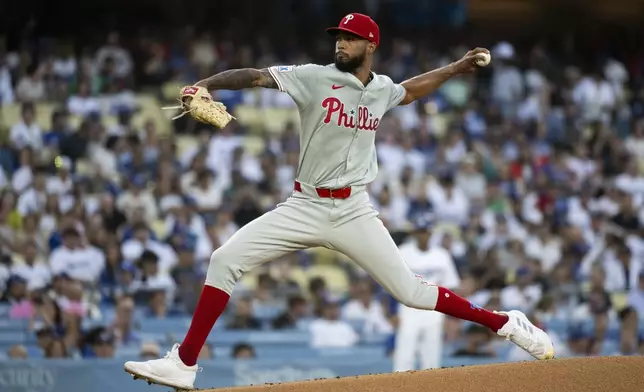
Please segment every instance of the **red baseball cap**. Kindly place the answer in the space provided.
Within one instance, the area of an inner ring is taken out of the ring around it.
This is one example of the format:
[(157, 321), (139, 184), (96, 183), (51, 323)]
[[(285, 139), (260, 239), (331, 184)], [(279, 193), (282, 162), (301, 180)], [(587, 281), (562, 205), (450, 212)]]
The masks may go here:
[(366, 15), (358, 13), (351, 13), (342, 18), (337, 27), (331, 27), (325, 30), (330, 34), (335, 35), (340, 31), (348, 32), (356, 35), (377, 45), (379, 45), (379, 40), (380, 36), (379, 32), (379, 28), (377, 24), (373, 19)]

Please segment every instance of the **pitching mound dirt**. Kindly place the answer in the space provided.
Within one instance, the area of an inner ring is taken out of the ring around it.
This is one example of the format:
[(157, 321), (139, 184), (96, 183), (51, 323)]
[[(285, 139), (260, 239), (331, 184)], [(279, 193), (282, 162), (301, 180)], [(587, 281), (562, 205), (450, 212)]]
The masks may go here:
[(218, 392), (383, 392), (644, 392), (644, 357), (594, 357), (586, 358), (565, 359), (464, 367), (425, 371), (373, 375), (246, 387), (223, 388), (209, 391)]

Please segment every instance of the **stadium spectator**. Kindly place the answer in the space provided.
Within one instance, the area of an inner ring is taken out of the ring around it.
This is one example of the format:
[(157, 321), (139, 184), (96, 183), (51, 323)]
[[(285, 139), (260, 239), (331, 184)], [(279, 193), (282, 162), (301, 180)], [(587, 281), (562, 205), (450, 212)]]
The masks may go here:
[(21, 345), (17, 344), (19, 345), (14, 345), (10, 347), (7, 353), (9, 359), (19, 360), (23, 360), (28, 359), (28, 352), (25, 346)]
[(254, 348), (250, 345), (246, 343), (238, 343), (233, 346), (232, 353), (232, 358), (237, 359), (251, 359), (257, 357)]
[(323, 305), (322, 312), (322, 317), (312, 321), (309, 327), (311, 335), (311, 339), (310, 343), (312, 348), (336, 348), (351, 347), (358, 343), (359, 339), (359, 335), (353, 329), (350, 324), (340, 319), (340, 306), (338, 302), (328, 302)]
[(48, 345), (44, 352), (44, 358), (68, 358), (67, 352), (64, 341), (60, 339), (53, 339)]
[(84, 358), (113, 358), (115, 353), (115, 337), (104, 327), (95, 327), (87, 332), (83, 338), (82, 349), (82, 354)]
[(452, 355), (455, 356), (482, 357), (491, 357), (495, 356), (495, 353), (487, 347), (491, 340), (491, 336), (489, 330), (476, 325), (470, 325), (466, 331), (466, 342), (463, 347), (455, 351)]
[(45, 83), (43, 79), (44, 73), (44, 68), (39, 67), (37, 63), (33, 63), (27, 68), (26, 73), (18, 82), (15, 91), (18, 100), (25, 102), (36, 102), (45, 100), (47, 97), (47, 92)]
[(288, 299), (287, 310), (272, 321), (272, 328), (277, 330), (297, 328), (298, 322), (308, 315), (307, 301), (302, 296), (296, 295), (298, 296), (293, 296)]
[(341, 309), (341, 318), (346, 321), (357, 322), (361, 323), (361, 333), (366, 335), (381, 334), (387, 334), (393, 332), (393, 328), (387, 319), (381, 304), (374, 296), (373, 290), (371, 286), (371, 282), (365, 279), (354, 283), (351, 287), (352, 291), (351, 295), (352, 299), (347, 302)]
[(230, 321), (227, 326), (228, 329), (239, 330), (257, 330), (262, 328), (261, 322), (253, 316), (252, 309), (252, 302), (250, 298), (240, 298), (235, 302), (234, 313)]
[(159, 357), (161, 353), (161, 349), (156, 342), (143, 342), (141, 346), (139, 355), (141, 359), (145, 360), (149, 360), (154, 359)]
[(25, 147), (30, 147), (34, 150), (39, 150), (43, 146), (42, 137), (42, 129), (36, 122), (36, 106), (31, 102), (24, 102), (21, 107), (21, 120), (11, 127), (9, 138), (15, 151), (19, 151)]

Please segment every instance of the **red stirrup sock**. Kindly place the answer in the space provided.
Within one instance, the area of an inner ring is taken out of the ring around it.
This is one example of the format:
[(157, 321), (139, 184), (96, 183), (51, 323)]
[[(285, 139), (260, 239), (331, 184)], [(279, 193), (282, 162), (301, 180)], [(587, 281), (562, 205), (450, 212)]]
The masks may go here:
[(202, 291), (189, 328), (188, 332), (179, 348), (179, 356), (184, 364), (188, 366), (192, 366), (196, 364), (200, 352), (210, 332), (218, 319), (225, 309), (230, 298), (230, 295), (217, 288), (211, 286), (205, 285)]
[(478, 306), (463, 298), (458, 296), (448, 289), (438, 286), (438, 297), (435, 309), (437, 311), (453, 317), (477, 323), (487, 327), (496, 332), (503, 327), (508, 320), (508, 316), (491, 312)]

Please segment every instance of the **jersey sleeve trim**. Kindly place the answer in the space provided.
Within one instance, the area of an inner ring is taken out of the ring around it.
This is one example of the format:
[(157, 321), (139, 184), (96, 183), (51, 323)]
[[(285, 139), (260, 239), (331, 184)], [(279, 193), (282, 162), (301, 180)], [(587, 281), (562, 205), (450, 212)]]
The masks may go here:
[(406, 89), (400, 84), (396, 84), (395, 87), (397, 89), (403, 90), (399, 92), (401, 93), (399, 97), (395, 97), (397, 98), (393, 101), (391, 106), (392, 108), (397, 106), (403, 101), (406, 96)]
[(275, 72), (274, 67), (268, 67), (268, 70), (271, 75), (276, 82), (278, 86), (279, 91), (283, 92), (287, 92), (284, 89), (282, 84), (278, 76), (277, 77), (277, 72)]

